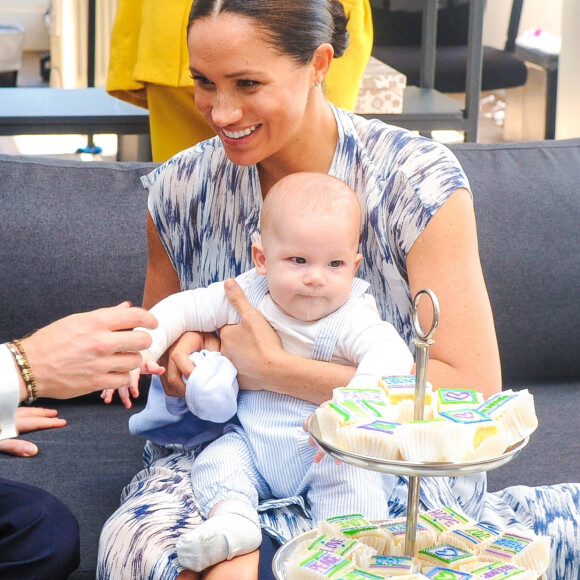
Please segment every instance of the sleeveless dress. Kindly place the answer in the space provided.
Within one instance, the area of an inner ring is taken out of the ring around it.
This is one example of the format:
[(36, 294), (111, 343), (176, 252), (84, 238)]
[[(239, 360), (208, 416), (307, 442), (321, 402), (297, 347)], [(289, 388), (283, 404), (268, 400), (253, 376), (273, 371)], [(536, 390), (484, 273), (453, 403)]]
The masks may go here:
[[(338, 144), (329, 174), (344, 180), (358, 195), (362, 209), (361, 252), (365, 258), (357, 274), (369, 283), (383, 319), (392, 323), (412, 350), (411, 299), (405, 264), (408, 251), (438, 209), (457, 188), (470, 186), (455, 156), (443, 145), (375, 120), (366, 120), (333, 106), (338, 128)], [(239, 167), (228, 161), (217, 137), (182, 152), (142, 179), (149, 192), (149, 211), (181, 281), (182, 289), (206, 286), (215, 281), (235, 276), (252, 267), (248, 238), (257, 229), (262, 197), (256, 166)], [(101, 536), (97, 580), (119, 580), (130, 577), (160, 580), (174, 579), (180, 570), (174, 549), (178, 537), (201, 521), (192, 493), (189, 476), (196, 449), (179, 445), (158, 445), (147, 442), (144, 453), (145, 467), (124, 490), (120, 507), (106, 523)], [(467, 515), (500, 529), (517, 524), (553, 538), (552, 565), (546, 576), (551, 580), (568, 580), (580, 578), (580, 485), (570, 484), (532, 488), (519, 486), (488, 494), (485, 473), (451, 478), (421, 478), (420, 509), (432, 509), (444, 505), (460, 507)], [(309, 512), (302, 496), (264, 502), (259, 507), (264, 529), (282, 542), (310, 527)], [(384, 517), (396, 517), (406, 512), (408, 478), (388, 475), (382, 479), (390, 511)]]

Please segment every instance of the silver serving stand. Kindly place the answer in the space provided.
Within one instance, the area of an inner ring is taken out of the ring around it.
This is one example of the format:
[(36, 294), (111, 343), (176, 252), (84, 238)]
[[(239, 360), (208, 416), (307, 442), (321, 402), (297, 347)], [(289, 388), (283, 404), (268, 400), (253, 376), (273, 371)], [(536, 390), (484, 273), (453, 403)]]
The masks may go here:
[[(415, 463), (397, 460), (389, 460), (361, 455), (337, 447), (322, 438), (317, 416), (313, 413), (307, 420), (308, 431), (317, 444), (328, 454), (337, 459), (364, 469), (408, 477), (407, 522), (405, 540), (405, 554), (416, 556), (416, 537), (418, 514), (420, 480), (421, 476), (436, 477), (447, 477), (465, 475), (493, 470), (513, 460), (525, 447), (529, 441), (529, 436), (498, 456), (482, 460), (456, 463), (441, 462), (437, 463)], [(433, 291), (425, 289), (418, 292), (413, 301), (412, 308), (412, 322), (416, 336), (413, 340), (416, 350), (416, 370), (414, 416), (414, 420), (423, 420), (426, 380), (430, 347), (435, 343), (433, 337), (439, 321), (439, 302)], [(299, 543), (314, 536), (315, 529), (299, 535), (279, 548), (274, 557), (272, 565), (274, 575), (277, 580), (285, 580), (284, 563), (290, 556)], [(418, 309), (421, 298), (426, 295), (430, 297), (433, 311), (433, 318), (428, 332), (424, 332), (419, 322)]]

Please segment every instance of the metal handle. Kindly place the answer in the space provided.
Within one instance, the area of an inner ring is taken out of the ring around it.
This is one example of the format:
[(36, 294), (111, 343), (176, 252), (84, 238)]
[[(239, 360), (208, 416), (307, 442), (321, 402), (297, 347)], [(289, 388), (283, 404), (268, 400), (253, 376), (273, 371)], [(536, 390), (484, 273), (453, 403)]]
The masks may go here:
[[(440, 313), (439, 303), (437, 297), (433, 291), (429, 289), (423, 289), (418, 292), (413, 300), (412, 311), (412, 324), (417, 338), (414, 342), (418, 339), (418, 341), (427, 342), (431, 340), (438, 325)], [(433, 308), (433, 317), (430, 329), (425, 333), (419, 321), (418, 314), (418, 309), (421, 298), (423, 295), (427, 295), (431, 300)]]
[[(412, 340), (416, 348), (416, 373), (414, 399), (414, 420), (422, 420), (424, 415), (425, 395), (425, 390), (427, 379), (427, 371), (430, 345), (434, 344), (433, 336), (438, 325), (440, 312), (438, 299), (433, 291), (428, 288), (417, 292), (412, 305), (412, 321), (414, 330), (417, 337)], [(405, 538), (405, 554), (412, 556), (416, 556), (416, 532), (417, 528), (420, 476), (409, 476), (408, 481), (407, 518)], [(420, 325), (418, 315), (418, 306), (423, 295), (427, 295), (431, 300), (433, 308), (433, 318), (429, 329), (426, 333)]]

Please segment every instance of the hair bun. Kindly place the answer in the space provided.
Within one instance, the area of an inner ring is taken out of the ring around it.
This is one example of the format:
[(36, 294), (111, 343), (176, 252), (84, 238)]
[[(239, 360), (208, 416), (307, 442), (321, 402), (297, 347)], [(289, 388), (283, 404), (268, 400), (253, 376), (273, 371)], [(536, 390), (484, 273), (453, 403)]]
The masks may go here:
[(340, 0), (330, 0), (330, 8), (334, 23), (334, 29), (333, 33), (332, 44), (334, 51), (334, 57), (337, 58), (343, 55), (347, 48), (349, 43), (349, 33), (347, 29), (347, 25), (349, 20), (349, 16), (345, 12), (344, 6)]

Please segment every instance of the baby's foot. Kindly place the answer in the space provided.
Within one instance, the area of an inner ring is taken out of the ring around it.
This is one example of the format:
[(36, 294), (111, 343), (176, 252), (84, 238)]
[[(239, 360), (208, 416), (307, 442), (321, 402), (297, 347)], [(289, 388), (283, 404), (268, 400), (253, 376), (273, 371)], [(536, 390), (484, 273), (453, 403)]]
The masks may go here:
[(262, 538), (257, 514), (250, 519), (245, 515), (229, 511), (220, 513), (218, 509), (214, 515), (191, 531), (179, 538), (176, 547), (179, 563), (185, 568), (199, 572), (217, 563), (254, 551), (260, 546)]

